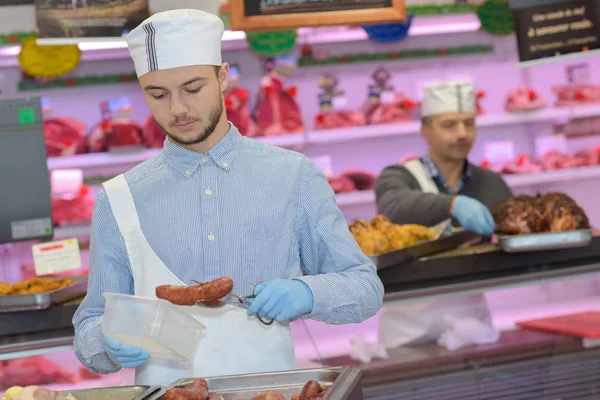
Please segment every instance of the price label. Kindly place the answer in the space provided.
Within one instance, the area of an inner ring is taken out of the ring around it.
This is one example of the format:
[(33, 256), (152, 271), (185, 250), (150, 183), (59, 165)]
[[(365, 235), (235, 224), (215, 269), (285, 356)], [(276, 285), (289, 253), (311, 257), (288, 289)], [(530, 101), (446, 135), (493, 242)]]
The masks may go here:
[(395, 92), (391, 91), (383, 91), (382, 93), (381, 91), (380, 99), (381, 103), (386, 104), (392, 104), (396, 102), (396, 96)]
[(485, 159), (489, 161), (492, 164), (500, 164), (514, 161), (516, 156), (515, 155), (514, 143), (511, 141), (497, 141), (495, 142), (489, 142), (484, 144), (484, 149)]
[(67, 240), (57, 241), (38, 244), (32, 246), (32, 250), (34, 261), (36, 276), (42, 276), (70, 270), (80, 269), (82, 265), (79, 248), (79, 244), (77, 239), (69, 239)]
[(332, 100), (332, 106), (334, 110), (343, 110), (347, 109), (348, 103), (347, 98), (344, 96), (334, 96)]
[(558, 134), (552, 135), (541, 136), (535, 139), (536, 154), (539, 159), (545, 154), (552, 151), (556, 151), (561, 153), (566, 154), (568, 150), (568, 145), (566, 136), (563, 134)]

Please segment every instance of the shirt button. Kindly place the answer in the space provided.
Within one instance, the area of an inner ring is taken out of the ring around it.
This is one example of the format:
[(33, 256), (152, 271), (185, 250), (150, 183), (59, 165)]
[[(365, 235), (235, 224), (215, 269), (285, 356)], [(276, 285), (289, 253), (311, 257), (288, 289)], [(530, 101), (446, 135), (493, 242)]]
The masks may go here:
[(213, 241), (215, 238), (216, 237), (212, 234), (210, 234), (209, 233), (208, 238), (209, 241)]
[(187, 170), (185, 173), (187, 177), (188, 175), (188, 178), (191, 174), (191, 171)]
[(223, 165), (223, 167), (228, 167), (228, 163), (225, 162), (221, 165)]
[(206, 189), (205, 192), (206, 195), (210, 196), (212, 193), (213, 192), (209, 189)]
[(205, 162), (209, 159), (205, 156), (202, 157), (202, 162)]

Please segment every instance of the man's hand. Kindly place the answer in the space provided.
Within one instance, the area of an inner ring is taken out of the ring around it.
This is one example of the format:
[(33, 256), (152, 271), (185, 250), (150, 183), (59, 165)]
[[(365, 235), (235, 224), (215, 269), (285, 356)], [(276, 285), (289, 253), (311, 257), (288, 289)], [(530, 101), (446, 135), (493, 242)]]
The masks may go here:
[(465, 230), (479, 234), (483, 236), (492, 236), (495, 229), (495, 222), (488, 208), (476, 199), (461, 195), (456, 197), (453, 202), (451, 212)]
[(249, 316), (257, 315), (264, 319), (275, 320), (280, 323), (287, 321), (312, 311), (313, 305), (313, 296), (311, 290), (304, 282), (297, 280), (276, 279), (271, 281), (257, 285), (254, 292), (257, 296), (253, 299), (248, 311)]
[(149, 359), (149, 354), (136, 347), (125, 346), (107, 337), (104, 337), (104, 348), (112, 361), (120, 368), (135, 368), (145, 363)]

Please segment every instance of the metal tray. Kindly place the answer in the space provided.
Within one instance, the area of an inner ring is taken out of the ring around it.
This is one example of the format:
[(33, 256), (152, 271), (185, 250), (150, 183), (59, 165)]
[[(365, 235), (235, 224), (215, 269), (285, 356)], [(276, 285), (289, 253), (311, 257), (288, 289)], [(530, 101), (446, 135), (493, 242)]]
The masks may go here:
[(70, 390), (66, 390), (61, 392), (64, 396), (71, 395), (77, 400), (131, 400), (144, 398), (161, 389), (161, 386), (124, 386), (122, 387), (107, 387), (86, 389)]
[(395, 266), (416, 259), (457, 248), (473, 241), (479, 241), (482, 236), (466, 231), (461, 228), (455, 228), (453, 232), (443, 235), (436, 240), (425, 241), (403, 249), (388, 253), (383, 254), (376, 257), (371, 258), (377, 266), (378, 269), (382, 269)]
[(67, 287), (58, 290), (35, 294), (18, 295), (0, 296), (0, 313), (48, 309), (52, 305), (62, 303), (85, 295), (87, 290), (87, 276), (78, 276), (68, 278), (72, 279), (72, 284)]
[(591, 229), (563, 232), (540, 233), (532, 234), (508, 236), (503, 235), (498, 237), (499, 244), (501, 249), (506, 252), (513, 253), (539, 251), (561, 249), (583, 247), (590, 245), (593, 235)]
[[(229, 400), (248, 400), (255, 396), (266, 394), (270, 390), (278, 391), (289, 400), (294, 394), (299, 394), (307, 381), (312, 380), (319, 382), (323, 388), (329, 388), (322, 400), (356, 400), (363, 399), (362, 387), (360, 381), (362, 371), (356, 368), (342, 367), (332, 367), (330, 368), (308, 369), (258, 374), (235, 375), (209, 378), (205, 378), (208, 384), (210, 392), (221, 394)], [(148, 398), (148, 400), (160, 400), (166, 391), (172, 388), (182, 388), (194, 379), (181, 379)]]

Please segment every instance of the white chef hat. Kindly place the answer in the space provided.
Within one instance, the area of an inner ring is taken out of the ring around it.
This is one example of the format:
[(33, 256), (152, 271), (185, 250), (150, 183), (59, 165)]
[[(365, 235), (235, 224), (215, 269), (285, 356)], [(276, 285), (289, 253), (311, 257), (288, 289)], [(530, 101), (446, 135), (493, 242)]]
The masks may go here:
[(211, 65), (218, 66), (222, 65), (221, 52), (221, 40), (224, 29), (223, 21), (216, 15), (198, 9), (177, 9), (157, 13), (147, 19), (128, 34), (126, 39), (128, 44), (130, 55), (133, 60), (138, 78), (151, 71), (194, 65)]
[(474, 83), (467, 81), (452, 81), (448, 82), (435, 83), (424, 87), (423, 92), (422, 108), (421, 113), (423, 117), (427, 117), (439, 114), (453, 112), (476, 112), (476, 97)]

